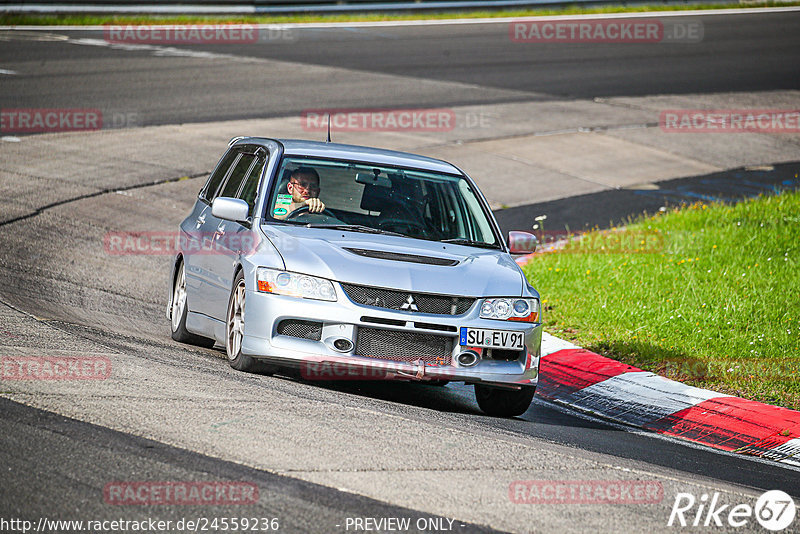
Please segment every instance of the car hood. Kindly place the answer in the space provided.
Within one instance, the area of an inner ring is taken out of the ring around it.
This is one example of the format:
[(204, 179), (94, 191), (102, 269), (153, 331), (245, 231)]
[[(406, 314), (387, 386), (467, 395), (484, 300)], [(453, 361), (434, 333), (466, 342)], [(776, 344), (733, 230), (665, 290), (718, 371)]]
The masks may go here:
[[(522, 296), (526, 282), (520, 269), (506, 252), (402, 237), (298, 226), (264, 225), (261, 229), (282, 256), (287, 270), (321, 277), (341, 282), (419, 292), (466, 296)], [(363, 256), (347, 250), (349, 248), (393, 254), (411, 255), (454, 261), (456, 265), (436, 265)]]

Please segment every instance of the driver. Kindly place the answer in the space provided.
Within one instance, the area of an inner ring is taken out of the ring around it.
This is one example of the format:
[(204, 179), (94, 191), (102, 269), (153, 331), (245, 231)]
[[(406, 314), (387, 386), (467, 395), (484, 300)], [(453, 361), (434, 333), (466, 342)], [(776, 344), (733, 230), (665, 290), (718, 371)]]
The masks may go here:
[[(283, 209), (275, 209), (274, 219), (284, 219), (293, 212), (303, 207), (307, 206), (310, 213), (321, 213), (325, 208), (325, 204), (318, 198), (320, 190), (320, 179), (316, 170), (311, 167), (300, 167), (291, 173), (287, 188), (288, 192), (291, 196), (291, 203), (282, 205)], [(280, 204), (281, 199), (277, 200)]]

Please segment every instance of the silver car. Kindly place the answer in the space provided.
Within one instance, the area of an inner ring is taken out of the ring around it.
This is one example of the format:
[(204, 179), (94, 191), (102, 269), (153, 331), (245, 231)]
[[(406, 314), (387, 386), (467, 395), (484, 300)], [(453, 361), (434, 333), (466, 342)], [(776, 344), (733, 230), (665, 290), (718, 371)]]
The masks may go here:
[(537, 383), (542, 331), (539, 296), (510, 254), (532, 252), (536, 237), (512, 231), (506, 243), (482, 193), (466, 174), (448, 162), (400, 152), (332, 143), (247, 137), (234, 139), (199, 194), (191, 214), (180, 224), (180, 251), (174, 259), (168, 312), (174, 340), (208, 346), (224, 344), (230, 365), (239, 370), (289, 371), (309, 380), (409, 380), (440, 385), (452, 381), (474, 384), (477, 402), (485, 413), (498, 416), (518, 416), (529, 408)]

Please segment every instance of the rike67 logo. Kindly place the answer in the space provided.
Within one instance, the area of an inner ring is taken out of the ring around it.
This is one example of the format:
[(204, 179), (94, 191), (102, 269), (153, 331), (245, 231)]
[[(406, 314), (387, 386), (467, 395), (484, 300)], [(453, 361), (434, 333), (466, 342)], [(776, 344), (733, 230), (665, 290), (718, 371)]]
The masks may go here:
[(685, 527), (713, 527), (738, 528), (751, 524), (753, 517), (765, 529), (776, 532), (784, 530), (793, 523), (796, 513), (796, 506), (791, 496), (781, 490), (772, 490), (764, 493), (757, 500), (754, 506), (744, 503), (733, 505), (720, 503), (720, 494), (714, 491), (713, 495), (703, 494), (698, 499), (691, 493), (678, 493), (675, 498), (667, 525)]

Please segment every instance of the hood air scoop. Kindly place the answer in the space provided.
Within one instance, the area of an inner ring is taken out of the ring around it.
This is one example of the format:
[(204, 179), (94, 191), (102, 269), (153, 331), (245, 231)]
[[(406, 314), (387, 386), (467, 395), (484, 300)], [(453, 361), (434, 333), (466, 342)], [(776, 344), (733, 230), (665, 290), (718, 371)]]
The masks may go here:
[(460, 261), (447, 258), (433, 257), (392, 252), (387, 251), (371, 250), (356, 248), (343, 248), (347, 251), (357, 255), (373, 258), (423, 264), (445, 266), (452, 266), (457, 265)]

